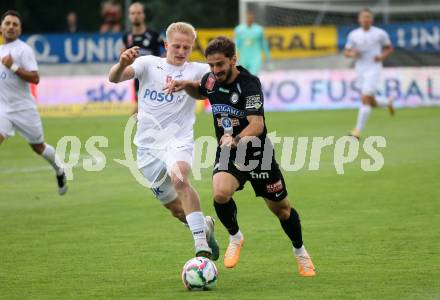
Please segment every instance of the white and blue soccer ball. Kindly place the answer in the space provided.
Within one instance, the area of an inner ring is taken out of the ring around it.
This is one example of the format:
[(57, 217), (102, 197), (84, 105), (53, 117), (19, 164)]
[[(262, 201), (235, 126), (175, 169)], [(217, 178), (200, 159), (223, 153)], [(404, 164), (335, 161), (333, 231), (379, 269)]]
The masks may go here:
[(183, 283), (185, 287), (189, 290), (193, 290), (197, 291), (208, 290), (213, 289), (216, 285), (218, 277), (218, 272), (214, 262), (207, 258), (203, 257), (195, 257), (187, 261), (184, 266), (181, 274)]

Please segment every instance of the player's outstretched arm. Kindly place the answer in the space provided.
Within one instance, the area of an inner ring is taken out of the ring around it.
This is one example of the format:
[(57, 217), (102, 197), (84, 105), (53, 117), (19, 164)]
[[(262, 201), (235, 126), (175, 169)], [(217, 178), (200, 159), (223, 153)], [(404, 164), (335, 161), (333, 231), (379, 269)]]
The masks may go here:
[(30, 83), (37, 84), (39, 83), (39, 73), (36, 71), (29, 71), (22, 68), (15, 64), (11, 55), (8, 55), (1, 58), (1, 63), (6, 67), (12, 71), (23, 80)]
[(204, 99), (207, 97), (202, 96), (199, 91), (200, 81), (182, 80), (172, 80), (165, 86), (164, 90), (167, 94), (171, 94), (178, 91), (185, 90), (186, 93), (193, 98), (198, 99)]
[(120, 56), (119, 62), (112, 67), (109, 73), (109, 81), (115, 83), (116, 83), (134, 78), (134, 69), (130, 66), (135, 60), (139, 55), (139, 47), (134, 47), (124, 51)]

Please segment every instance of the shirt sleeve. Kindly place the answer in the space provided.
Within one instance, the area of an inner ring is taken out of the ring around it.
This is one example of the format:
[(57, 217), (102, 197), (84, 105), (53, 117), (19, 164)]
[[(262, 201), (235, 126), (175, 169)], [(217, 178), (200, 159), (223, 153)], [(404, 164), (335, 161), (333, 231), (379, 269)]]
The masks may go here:
[(261, 85), (260, 81), (256, 78), (252, 78), (247, 85), (243, 87), (243, 95), (245, 103), (245, 107), (246, 115), (264, 115), (264, 110), (263, 106), (264, 104), (264, 96)]
[(142, 56), (137, 58), (131, 66), (133, 69), (135, 74), (134, 77), (138, 79), (142, 78), (142, 76), (146, 75), (148, 68), (148, 67), (151, 62), (151, 56), (149, 55), (145, 56)]
[(25, 47), (21, 57), (21, 62), (20, 60), (21, 65), (25, 70), (30, 71), (38, 71), (38, 67), (36, 59), (32, 49), (29, 47)]
[(353, 49), (355, 44), (354, 41), (353, 34), (352, 32), (348, 35), (345, 47), (345, 49)]

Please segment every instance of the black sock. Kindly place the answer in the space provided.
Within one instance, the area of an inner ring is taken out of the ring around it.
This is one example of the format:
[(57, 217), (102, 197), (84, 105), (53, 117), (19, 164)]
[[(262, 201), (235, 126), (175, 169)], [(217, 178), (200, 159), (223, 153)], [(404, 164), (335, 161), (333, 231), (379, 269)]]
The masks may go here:
[(235, 235), (239, 230), (239, 228), (237, 220), (237, 208), (235, 203), (233, 199), (232, 198), (226, 203), (222, 204), (214, 201), (214, 206), (217, 216), (229, 233), (231, 235)]
[(297, 212), (294, 208), (291, 208), (291, 210), (290, 217), (286, 220), (280, 220), (281, 225), (284, 231), (289, 238), (292, 242), (293, 246), (298, 249), (299, 247), (300, 249), (303, 244), (301, 227), (300, 220), (299, 216)]

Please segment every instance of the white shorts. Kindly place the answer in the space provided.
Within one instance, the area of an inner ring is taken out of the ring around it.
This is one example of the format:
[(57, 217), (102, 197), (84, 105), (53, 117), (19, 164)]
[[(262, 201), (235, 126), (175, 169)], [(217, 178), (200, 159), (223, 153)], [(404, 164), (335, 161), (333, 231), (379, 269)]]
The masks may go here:
[(361, 90), (361, 94), (364, 95), (369, 96), (373, 96), (376, 94), (377, 86), (380, 80), (380, 70), (374, 69), (372, 70), (358, 71), (359, 76), (358, 77), (358, 82)]
[(44, 136), (41, 118), (37, 110), (33, 108), (15, 112), (4, 112), (0, 110), (0, 134), (6, 138), (10, 137), (15, 135), (15, 130), (17, 130), (26, 140), (30, 144), (40, 144), (44, 142)]
[(193, 143), (184, 146), (168, 148), (169, 149), (160, 151), (156, 149), (137, 148), (137, 154), (138, 168), (147, 180), (154, 185), (151, 189), (156, 198), (164, 205), (169, 203), (175, 200), (177, 196), (177, 193), (172, 184), (170, 175), (172, 168), (178, 161), (182, 161), (188, 163), (191, 167), (193, 158)]

